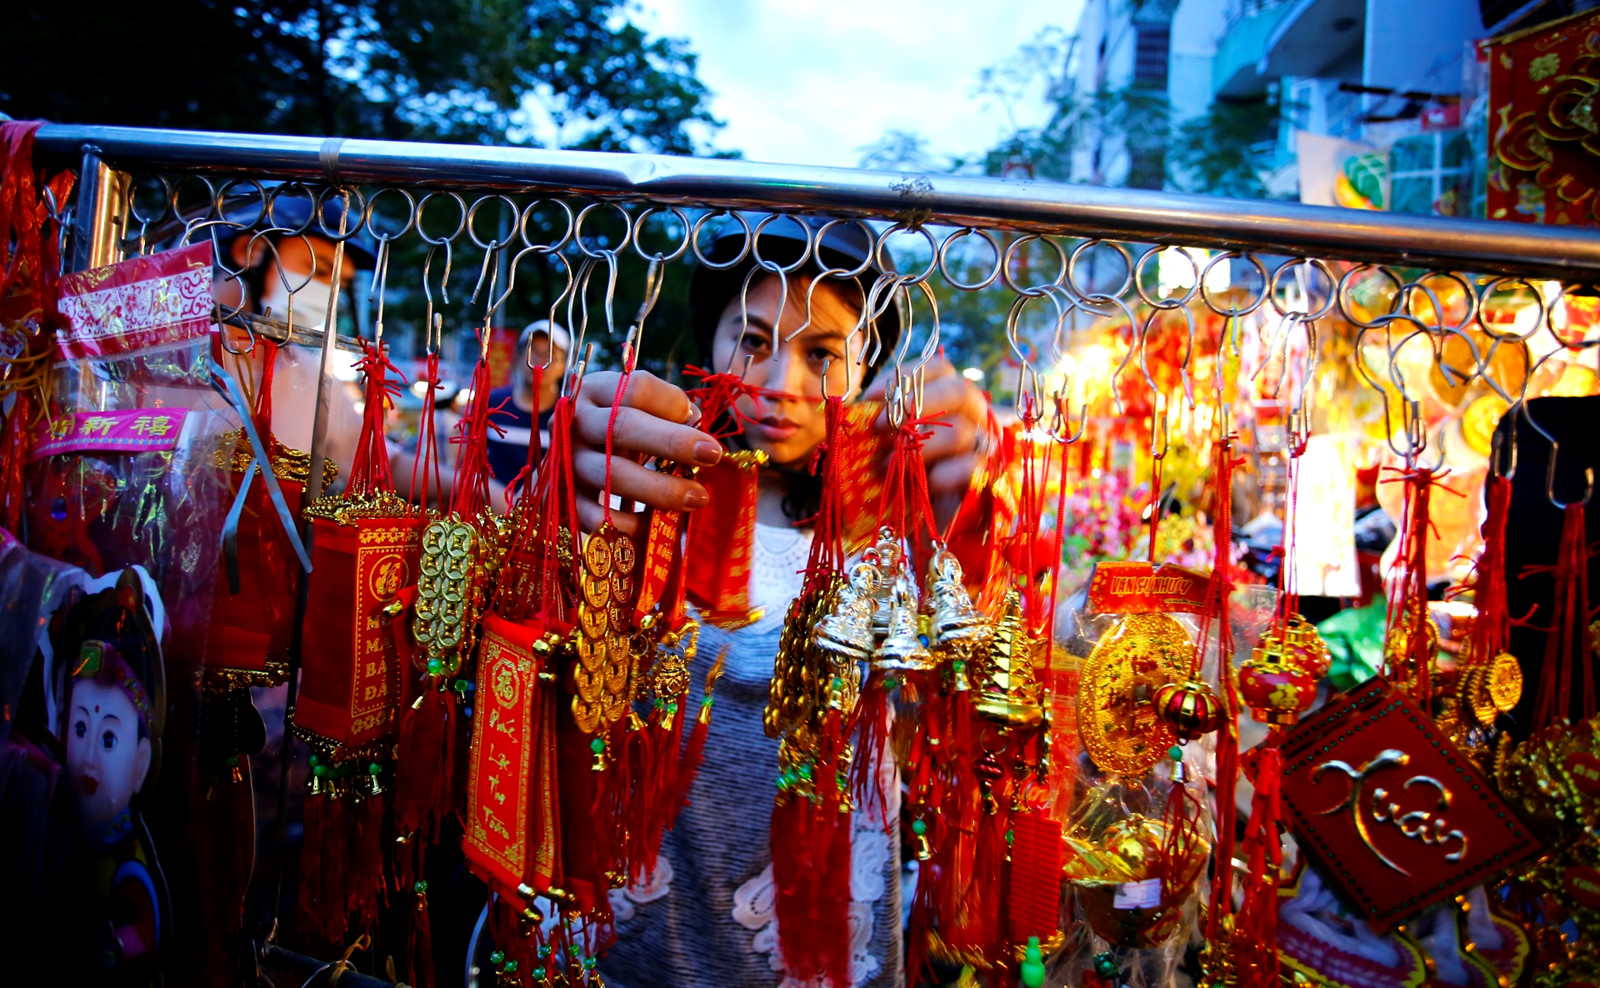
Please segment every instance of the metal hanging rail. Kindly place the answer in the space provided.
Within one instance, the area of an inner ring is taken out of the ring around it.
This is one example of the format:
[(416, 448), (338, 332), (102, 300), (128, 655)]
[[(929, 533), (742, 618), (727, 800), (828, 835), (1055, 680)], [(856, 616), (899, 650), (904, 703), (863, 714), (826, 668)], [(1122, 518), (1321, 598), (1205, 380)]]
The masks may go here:
[(1288, 203), (980, 177), (754, 163), (738, 160), (406, 142), (47, 124), (36, 133), (43, 152), (101, 161), (115, 169), (185, 171), (222, 176), (263, 176), (324, 181), (334, 184), (399, 183), (435, 188), (598, 196), (714, 208), (820, 212), (954, 226), (1004, 227), (1020, 231), (1366, 261), (1385, 265), (1600, 282), (1600, 231), (1503, 222), (1429, 217)]

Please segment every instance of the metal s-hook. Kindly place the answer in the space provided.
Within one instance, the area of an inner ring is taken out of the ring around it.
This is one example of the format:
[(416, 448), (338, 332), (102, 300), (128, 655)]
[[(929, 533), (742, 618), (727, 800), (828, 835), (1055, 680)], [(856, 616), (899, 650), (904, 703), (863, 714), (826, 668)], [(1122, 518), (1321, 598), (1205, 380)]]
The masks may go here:
[(635, 368), (644, 324), (657, 302), (661, 291), (663, 279), (663, 266), (660, 257), (652, 257), (648, 262), (643, 296), (640, 306), (628, 328), (623, 345), (623, 373), (631, 373)]
[(1546, 470), (1545, 491), (1549, 503), (1558, 508), (1563, 509), (1579, 504), (1587, 506), (1593, 495), (1595, 483), (1593, 466), (1585, 466), (1585, 488), (1582, 498), (1577, 501), (1562, 501), (1555, 496), (1554, 489), (1561, 446), (1554, 436), (1539, 424), (1532, 416), (1529, 403), (1523, 402), (1519, 408), (1529, 424), (1549, 443), (1551, 448)]
[(1055, 441), (1064, 445), (1069, 445), (1078, 441), (1084, 433), (1087, 423), (1087, 400), (1081, 405), (1078, 428), (1074, 433), (1071, 428), (1067, 398), (1069, 383), (1067, 376), (1063, 374), (1058, 387), (1052, 395), (1053, 409), (1051, 424), (1048, 432)]

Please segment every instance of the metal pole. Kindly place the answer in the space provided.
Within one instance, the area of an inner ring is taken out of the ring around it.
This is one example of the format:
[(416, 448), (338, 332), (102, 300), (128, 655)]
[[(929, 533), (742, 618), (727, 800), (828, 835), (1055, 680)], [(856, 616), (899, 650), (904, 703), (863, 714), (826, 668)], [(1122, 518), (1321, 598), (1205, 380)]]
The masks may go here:
[(332, 151), (321, 138), (46, 124), (36, 135), (44, 152), (68, 154), (90, 141), (120, 168), (323, 180), (335, 173), (343, 184), (384, 184), (634, 199), (702, 207), (808, 211), (960, 226), (1002, 227), (1022, 231), (1353, 260), (1401, 266), (1575, 280), (1600, 280), (1600, 231), (1374, 212), (1288, 203), (975, 177), (763, 164), (736, 160), (363, 140), (342, 141)]
[(122, 238), (123, 211), (131, 181), (131, 175), (115, 170), (103, 161), (98, 148), (85, 143), (82, 152), (73, 235), (72, 270), (79, 271), (106, 266), (120, 260), (119, 244)]

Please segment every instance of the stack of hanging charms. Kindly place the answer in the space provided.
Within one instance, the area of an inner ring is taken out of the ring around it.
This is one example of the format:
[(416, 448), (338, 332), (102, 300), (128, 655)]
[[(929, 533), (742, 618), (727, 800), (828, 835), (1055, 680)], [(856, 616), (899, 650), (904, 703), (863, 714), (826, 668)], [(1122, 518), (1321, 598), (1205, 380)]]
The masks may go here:
[[(401, 721), (396, 782), (396, 828), (401, 841), (409, 844), (410, 865), (397, 869), (402, 881), (420, 872), (420, 856), (437, 837), (440, 821), (463, 805), (463, 781), (455, 768), (463, 739), (459, 708), (473, 688), (466, 665), (473, 655), (482, 619), (504, 556), (505, 520), (492, 509), (486, 441), (491, 418), (487, 328), (479, 331), (483, 348), (471, 381), (472, 396), (452, 441), (458, 445), (454, 483), (446, 513), (433, 516), (421, 533), (421, 553), (414, 592), (409, 593), (411, 661), (407, 670), (408, 688)], [(404, 603), (391, 613), (404, 615)]]
[(366, 378), (364, 419), (349, 483), (343, 493), (318, 497), (304, 509), (313, 531), (312, 570), (303, 625), (300, 687), (292, 714), (295, 731), (313, 748), (311, 780), (304, 812), (306, 840), (301, 866), (301, 912), (318, 940), (331, 944), (342, 940), (348, 921), (365, 930), (375, 922), (382, 864), (380, 853), (385, 783), (402, 682), (397, 643), (384, 614), (417, 572), (422, 519), (393, 491), (383, 427), (398, 384), (380, 341), (366, 346), (359, 368)]
[[(528, 462), (508, 492), (508, 543), (490, 607), (484, 614), (478, 648), (473, 730), (467, 762), (467, 798), (462, 845), (468, 867), (491, 889), (487, 926), (500, 954), (531, 973), (552, 948), (536, 896), (561, 901), (559, 794), (555, 736), (558, 659), (571, 627), (565, 620), (570, 604), (560, 551), (577, 528), (559, 484), (572, 417), (572, 398), (563, 395), (553, 411), (551, 459), (543, 462), (537, 431), (529, 447)], [(539, 395), (546, 366), (532, 365), (533, 392)], [(420, 978), (427, 956), (413, 958), (413, 978)]]
[(910, 970), (920, 973), (927, 955), (988, 969), (1017, 969), (1027, 984), (1039, 984), (1043, 977), (1042, 952), (1060, 944), (1060, 828), (1043, 800), (1049, 741), (1042, 682), (1048, 671), (1049, 582), (1051, 545), (1038, 534), (1047, 476), (1056, 443), (1033, 431), (1040, 418), (1031, 400), (1020, 404), (1025, 431), (1006, 452), (1008, 463), (1021, 473), (1017, 531), (1008, 538), (1010, 574), (997, 588), (1001, 614), (993, 620), (972, 606), (957, 558), (937, 538), (928, 562), (926, 625), (938, 667), (912, 743), (910, 791), (913, 843), (921, 863), (911, 921)]
[(879, 568), (867, 561), (857, 566), (846, 583), (841, 470), (851, 454), (844, 448), (843, 405), (839, 397), (826, 398), (826, 439), (816, 464), (822, 495), (803, 588), (786, 615), (764, 720), (766, 733), (780, 741), (778, 790), (772, 816), (771, 843), (780, 951), (787, 977), (806, 983), (848, 984), (851, 947), (849, 919), (853, 809), (849, 783), (854, 750), (850, 742), (861, 683), (861, 665), (876, 651), (873, 618), (878, 605)]

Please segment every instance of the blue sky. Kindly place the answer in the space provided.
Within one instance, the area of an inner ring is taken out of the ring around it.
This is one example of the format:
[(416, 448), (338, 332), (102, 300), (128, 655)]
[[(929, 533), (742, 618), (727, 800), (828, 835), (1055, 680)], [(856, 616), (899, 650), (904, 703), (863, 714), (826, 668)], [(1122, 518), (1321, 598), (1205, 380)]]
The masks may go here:
[[(715, 140), (720, 147), (742, 150), (750, 160), (840, 166), (857, 166), (862, 149), (895, 128), (925, 136), (934, 155), (944, 156), (984, 151), (1011, 130), (1006, 108), (976, 93), (979, 71), (1006, 59), (1048, 23), (1073, 28), (1082, 0), (1004, 0), (988, 3), (977, 0), (816, 0), (640, 0), (639, 25), (654, 33), (687, 38), (700, 57), (699, 76), (713, 91), (712, 111), (728, 125)], [(1035, 96), (1011, 108), (1021, 125), (1041, 123), (1042, 101)]]

